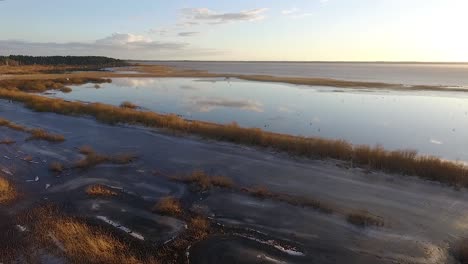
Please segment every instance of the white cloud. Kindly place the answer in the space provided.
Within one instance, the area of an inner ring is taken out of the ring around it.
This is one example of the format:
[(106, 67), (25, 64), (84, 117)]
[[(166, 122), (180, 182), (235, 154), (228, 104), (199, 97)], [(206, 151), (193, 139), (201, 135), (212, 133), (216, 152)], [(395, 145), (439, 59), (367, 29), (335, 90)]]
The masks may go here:
[(53, 42), (39, 42), (19, 40), (0, 40), (0, 55), (20, 54), (29, 55), (40, 55), (44, 56), (57, 55), (99, 55), (120, 58), (144, 59), (155, 58), (183, 58), (186, 56), (205, 56), (220, 55), (220, 51), (210, 49), (192, 48), (187, 42), (165, 41), (157, 41), (145, 36), (127, 33), (115, 33), (107, 37), (90, 42), (67, 42), (63, 43)]
[(301, 12), (301, 10), (295, 7), (293, 8), (287, 9), (282, 11), (281, 13), (285, 16), (296, 19), (307, 17), (312, 15), (312, 13), (309, 13)]
[(177, 36), (188, 37), (194, 36), (199, 34), (201, 32), (181, 32), (177, 34), (179, 35)]
[(181, 24), (197, 24), (201, 23), (216, 24), (220, 24), (233, 22), (244, 21), (252, 21), (261, 20), (265, 18), (264, 14), (267, 10), (267, 8), (261, 8), (249, 10), (242, 11), (233, 13), (222, 13), (211, 10), (207, 8), (187, 8), (181, 10), (185, 21)]
[(299, 12), (299, 9), (294, 7), (294, 8), (283, 10), (281, 13), (284, 15), (289, 15)]
[(139, 44), (147, 44), (152, 42), (152, 40), (147, 37), (140, 35), (136, 35), (128, 33), (115, 33), (110, 36), (106, 37), (102, 39), (96, 40), (95, 44), (100, 45), (120, 45)]

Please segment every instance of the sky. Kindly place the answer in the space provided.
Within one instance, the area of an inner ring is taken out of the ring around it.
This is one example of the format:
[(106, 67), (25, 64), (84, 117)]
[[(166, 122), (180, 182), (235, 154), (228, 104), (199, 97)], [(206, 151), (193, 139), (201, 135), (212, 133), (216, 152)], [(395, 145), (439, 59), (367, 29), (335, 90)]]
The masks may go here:
[(0, 0), (0, 55), (20, 54), (29, 55), (99, 55), (127, 59), (167, 60), (318, 61), (468, 61), (468, 0), (253, 0), (222, 1), (218, 0), (181, 1), (143, 0)]

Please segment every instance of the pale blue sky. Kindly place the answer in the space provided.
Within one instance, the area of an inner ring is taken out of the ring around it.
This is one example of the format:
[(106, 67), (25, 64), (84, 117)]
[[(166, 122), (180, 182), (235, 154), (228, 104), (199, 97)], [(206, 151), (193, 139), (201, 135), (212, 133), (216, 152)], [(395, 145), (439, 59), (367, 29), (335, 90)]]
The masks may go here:
[(468, 37), (466, 33), (468, 1), (464, 0), (300, 0), (284, 1), (280, 0), (194, 1), (117, 0), (107, 1), (86, 0), (76, 1), (52, 0), (0, 0), (0, 54), (63, 55), (103, 55), (129, 59), (166, 59), (237, 60), (346, 60), (373, 61), (377, 60), (394, 61), (468, 61)]

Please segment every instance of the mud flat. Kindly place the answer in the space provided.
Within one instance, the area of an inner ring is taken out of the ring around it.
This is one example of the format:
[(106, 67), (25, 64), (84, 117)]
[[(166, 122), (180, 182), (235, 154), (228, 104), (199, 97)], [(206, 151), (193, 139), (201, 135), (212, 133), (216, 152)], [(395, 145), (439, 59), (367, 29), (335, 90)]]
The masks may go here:
[[(465, 189), (458, 190), (436, 183), (414, 178), (346, 167), (342, 162), (331, 160), (323, 161), (293, 158), (280, 154), (232, 144), (204, 140), (194, 137), (178, 137), (161, 131), (129, 126), (112, 126), (99, 123), (91, 118), (70, 117), (27, 110), (20, 104), (0, 100), (0, 117), (19, 123), (65, 136), (65, 142), (27, 141), (27, 134), (0, 126), (0, 138), (11, 138), (16, 143), (0, 145), (1, 155), (0, 160), (1, 176), (12, 182), (21, 195), (12, 205), (1, 205), (2, 228), (8, 230), (17, 245), (26, 247), (27, 243), (20, 238), (32, 232), (31, 223), (22, 221), (19, 215), (45, 204), (57, 206), (63, 214), (78, 217), (90, 225), (101, 227), (127, 242), (134, 248), (144, 249), (142, 255), (157, 252), (167, 252), (178, 239), (186, 233), (187, 217), (160, 215), (151, 211), (152, 206), (163, 197), (171, 196), (180, 200), (189, 215), (200, 214), (211, 221), (212, 230), (193, 243), (187, 243), (175, 259), (164, 254), (156, 255), (165, 263), (189, 262), (194, 263), (337, 263), (457, 263), (452, 252), (457, 244), (468, 232), (468, 196)], [(231, 178), (236, 185), (247, 187), (261, 186), (271, 192), (298, 196), (309, 199), (317, 199), (333, 206), (333, 213), (324, 213), (309, 207), (297, 206), (285, 202), (253, 195), (233, 189), (214, 188), (204, 191), (194, 191), (192, 186), (172, 181), (166, 176), (189, 173), (199, 168), (212, 175), (221, 175)], [(103, 163), (87, 169), (75, 169), (69, 166), (84, 157), (77, 148), (89, 144), (99, 153), (133, 153), (139, 158), (128, 164)], [(59, 249), (67, 245), (59, 241), (56, 234), (52, 249), (44, 246), (39, 252), (43, 263), (69, 263), (70, 259)], [(383, 220), (383, 226), (357, 226), (347, 222), (346, 215), (356, 210), (365, 210)], [(86, 195), (85, 188), (94, 184), (102, 184), (118, 194), (114, 197), (93, 197)], [(53, 161), (64, 165), (63, 172), (52, 172), (49, 167)], [(18, 252), (16, 259), (25, 260), (24, 252)]]

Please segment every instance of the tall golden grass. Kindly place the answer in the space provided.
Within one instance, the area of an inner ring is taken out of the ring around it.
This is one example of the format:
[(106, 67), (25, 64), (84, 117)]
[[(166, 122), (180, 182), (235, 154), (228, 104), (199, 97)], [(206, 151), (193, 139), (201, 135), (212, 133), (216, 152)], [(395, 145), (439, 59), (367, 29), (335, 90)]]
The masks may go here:
[(63, 92), (69, 92), (72, 90), (65, 85), (77, 85), (89, 83), (95, 83), (95, 84), (111, 82), (111, 79), (96, 78), (88, 77), (76, 77), (72, 78), (46, 79), (8, 79), (0, 80), (0, 87), (7, 89), (14, 90), (18, 90), (28, 92), (43, 92), (47, 90), (59, 90)]
[(94, 184), (87, 187), (85, 191), (89, 196), (105, 196), (103, 197), (116, 196), (117, 194), (118, 193), (114, 191), (107, 187), (103, 185), (98, 184)]
[(11, 202), (17, 198), (18, 194), (15, 188), (11, 182), (5, 178), (1, 177), (0, 178), (0, 204), (7, 204)]
[(294, 136), (264, 131), (258, 128), (243, 128), (235, 123), (224, 125), (198, 121), (185, 120), (175, 115), (164, 115), (152, 112), (126, 108), (98, 103), (71, 102), (60, 99), (48, 98), (19, 91), (0, 89), (0, 98), (8, 99), (23, 102), (25, 106), (36, 111), (78, 116), (83, 115), (93, 116), (99, 121), (111, 124), (123, 123), (140, 125), (165, 129), (198, 135), (202, 137), (241, 144), (266, 148), (288, 153), (292, 155), (324, 159), (335, 159), (350, 162), (354, 165), (387, 172), (418, 176), (422, 178), (457, 186), (468, 187), (468, 167), (462, 163), (443, 160), (437, 157), (417, 155), (416, 151), (388, 151), (381, 147), (355, 146), (344, 140), (335, 140), (311, 137)]
[(155, 205), (152, 209), (152, 211), (163, 214), (165, 214), (173, 216), (177, 216), (182, 214), (183, 212), (182, 206), (179, 200), (171, 196), (167, 196), (160, 199)]
[(18, 124), (16, 124), (8, 120), (1, 118), (0, 119), (0, 126), (8, 127), (9, 128), (18, 131), (25, 132), (30, 134), (30, 137), (27, 138), (27, 140), (43, 140), (51, 142), (61, 142), (65, 140), (64, 136), (62, 135), (56, 134), (52, 134), (42, 129), (33, 128), (29, 128)]
[(58, 251), (73, 263), (130, 263), (128, 264), (159, 263), (153, 258), (147, 258), (143, 259), (137, 254), (132, 252), (128, 245), (102, 229), (92, 226), (80, 219), (62, 215), (55, 211), (48, 208), (40, 208), (35, 210), (34, 217), (35, 217), (33, 231), (39, 241), (48, 247), (60, 249)]

